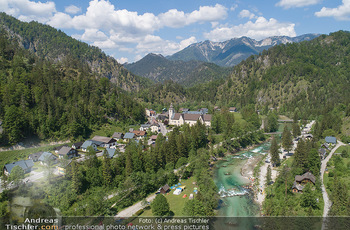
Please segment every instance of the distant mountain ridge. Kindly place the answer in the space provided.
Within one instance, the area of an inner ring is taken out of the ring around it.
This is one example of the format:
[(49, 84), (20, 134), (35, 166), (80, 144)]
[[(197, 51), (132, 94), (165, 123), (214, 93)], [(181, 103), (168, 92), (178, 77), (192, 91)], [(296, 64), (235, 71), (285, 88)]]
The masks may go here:
[(160, 54), (156, 54), (150, 53), (140, 60), (134, 63), (128, 64), (124, 64), (125, 68), (137, 75), (148, 78), (155, 82), (164, 82), (170, 80), (178, 83), (185, 86), (192, 86), (196, 84), (227, 77), (230, 72), (228, 68), (221, 67), (216, 65), (216, 64), (193, 60), (189, 61), (173, 60), (169, 60)]
[(295, 37), (279, 36), (269, 37), (259, 41), (248, 37), (235, 38), (222, 42), (213, 42), (208, 40), (201, 42), (193, 44), (182, 50), (172, 55), (167, 57), (170, 60), (176, 60), (189, 61), (194, 60), (206, 62), (211, 62), (216, 64), (220, 66), (233, 66), (238, 64), (250, 56), (258, 54), (264, 50), (268, 49), (273, 46), (280, 44), (292, 43), (297, 42), (308, 41), (313, 39), (319, 36), (319, 34), (306, 34)]

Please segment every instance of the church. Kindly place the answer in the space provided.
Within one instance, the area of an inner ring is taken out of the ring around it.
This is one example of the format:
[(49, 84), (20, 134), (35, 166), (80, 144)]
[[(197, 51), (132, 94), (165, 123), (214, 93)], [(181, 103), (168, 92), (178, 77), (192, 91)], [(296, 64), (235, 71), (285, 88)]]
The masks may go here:
[(174, 109), (172, 104), (171, 104), (168, 113), (169, 111), (169, 125), (180, 126), (184, 124), (188, 124), (191, 126), (195, 124), (198, 120), (202, 123), (209, 127), (211, 126), (211, 120), (212, 116), (211, 114), (207, 114), (201, 111), (188, 111), (185, 113), (176, 113)]

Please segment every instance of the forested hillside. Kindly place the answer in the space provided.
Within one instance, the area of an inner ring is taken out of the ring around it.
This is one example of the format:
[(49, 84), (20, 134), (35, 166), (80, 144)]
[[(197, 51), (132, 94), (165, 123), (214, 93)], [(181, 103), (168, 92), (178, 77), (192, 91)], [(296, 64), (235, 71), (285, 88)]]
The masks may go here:
[(58, 61), (45, 60), (22, 48), (15, 39), (9, 39), (9, 34), (4, 31), (0, 34), (0, 118), (4, 129), (1, 142), (13, 144), (27, 137), (35, 135), (43, 139), (52, 138), (76, 138), (89, 136), (92, 129), (109, 121), (144, 121), (144, 109), (123, 91), (107, 78), (99, 76), (92, 71), (89, 66), (75, 58)]
[(169, 60), (161, 55), (153, 54), (149, 54), (137, 62), (125, 65), (125, 67), (133, 73), (150, 79), (156, 82), (164, 82), (170, 80), (178, 83), (186, 87), (193, 86), (197, 84), (207, 82), (218, 79), (227, 78), (231, 70), (231, 68), (220, 67), (215, 64), (198, 61), (189, 61)]
[(99, 77), (106, 77), (123, 89), (129, 91), (134, 90), (138, 90), (143, 87), (150, 84), (149, 80), (133, 75), (113, 58), (108, 56), (98, 48), (79, 41), (67, 35), (61, 31), (46, 25), (41, 24), (33, 21), (28, 23), (20, 21), (4, 13), (0, 13), (0, 31), (6, 31), (10, 34), (11, 39), (15, 39), (18, 41), (19, 45), (35, 53), (36, 56), (55, 62), (76, 62), (78, 58), (80, 63), (86, 65)]
[(350, 74), (349, 76), (350, 64), (349, 54), (350, 50), (350, 32), (339, 31), (328, 36), (323, 35), (311, 41), (284, 45), (275, 46), (267, 51), (263, 51), (261, 55), (257, 56), (252, 56), (235, 68), (231, 76), (224, 84), (219, 87), (215, 100), (228, 103), (232, 102), (242, 106), (248, 104), (255, 104), (258, 109), (263, 110), (269, 108), (277, 108), (281, 112), (291, 113), (298, 107), (304, 117), (314, 114), (319, 114), (325, 105), (329, 105), (333, 106), (341, 103), (348, 105), (350, 101)]

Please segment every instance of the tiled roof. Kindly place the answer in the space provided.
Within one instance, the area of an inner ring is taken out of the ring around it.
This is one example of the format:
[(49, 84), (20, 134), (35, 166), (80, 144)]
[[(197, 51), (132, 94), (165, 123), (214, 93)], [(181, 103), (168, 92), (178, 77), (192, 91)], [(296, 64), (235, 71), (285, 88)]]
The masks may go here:
[(136, 130), (131, 133), (133, 133), (137, 136), (144, 136), (146, 133), (146, 131), (142, 131)]

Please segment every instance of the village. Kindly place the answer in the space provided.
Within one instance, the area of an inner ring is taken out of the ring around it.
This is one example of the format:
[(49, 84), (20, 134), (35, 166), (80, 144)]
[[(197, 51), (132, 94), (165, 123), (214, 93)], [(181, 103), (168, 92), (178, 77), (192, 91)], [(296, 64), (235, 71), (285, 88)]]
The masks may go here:
[[(186, 123), (190, 126), (194, 125), (198, 121), (210, 127), (211, 123), (211, 117), (206, 107), (196, 111), (191, 111), (185, 108), (181, 108), (180, 113), (176, 113), (171, 103), (169, 110), (163, 109), (162, 113), (157, 114), (154, 110), (145, 108), (145, 113), (148, 121), (144, 124), (139, 125), (138, 129), (131, 128), (125, 133), (115, 131), (111, 137), (100, 136), (96, 135), (89, 139), (84, 141), (72, 143), (71, 145), (66, 144), (56, 147), (51, 151), (42, 151), (30, 154), (27, 159), (25, 159), (6, 164), (3, 169), (4, 175), (9, 176), (14, 168), (18, 166), (23, 169), (26, 177), (22, 180), (25, 183), (35, 182), (43, 178), (46, 174), (41, 170), (35, 170), (44, 166), (48, 166), (52, 168), (55, 175), (64, 177), (66, 169), (73, 160), (79, 163), (84, 161), (88, 158), (89, 151), (93, 151), (97, 157), (102, 157), (115, 158), (119, 157), (121, 153), (125, 152), (126, 145), (132, 141), (138, 143), (141, 141), (148, 146), (154, 145), (159, 133), (166, 137), (167, 133), (172, 131), (173, 126), (180, 126)], [(7, 188), (13, 188), (16, 186), (12, 183), (8, 183)], [(4, 190), (1, 186), (0, 191)]]

